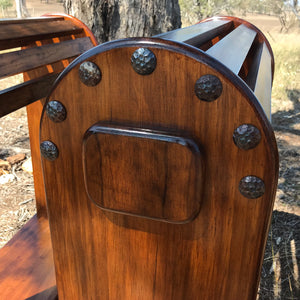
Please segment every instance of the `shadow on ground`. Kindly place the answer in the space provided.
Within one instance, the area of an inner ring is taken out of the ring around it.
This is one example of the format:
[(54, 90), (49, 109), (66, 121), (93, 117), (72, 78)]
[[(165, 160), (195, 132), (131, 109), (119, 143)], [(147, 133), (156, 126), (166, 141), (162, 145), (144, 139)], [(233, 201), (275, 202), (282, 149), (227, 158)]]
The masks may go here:
[(300, 283), (299, 279), (300, 263), (300, 217), (296, 215), (280, 211), (274, 211), (273, 213), (272, 222), (267, 242), (261, 277), (259, 296), (259, 300), (275, 300), (300, 299)]

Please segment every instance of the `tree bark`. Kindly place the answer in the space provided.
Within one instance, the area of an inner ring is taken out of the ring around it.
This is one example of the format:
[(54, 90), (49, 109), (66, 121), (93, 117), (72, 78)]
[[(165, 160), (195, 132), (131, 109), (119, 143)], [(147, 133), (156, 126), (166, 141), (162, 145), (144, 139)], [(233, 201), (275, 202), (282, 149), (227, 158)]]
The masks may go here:
[(145, 0), (64, 0), (65, 9), (67, 13), (76, 17), (85, 23), (92, 31), (99, 43), (111, 40), (129, 37), (144, 36), (151, 36), (181, 27), (180, 10), (178, 0), (155, 0), (151, 1)]

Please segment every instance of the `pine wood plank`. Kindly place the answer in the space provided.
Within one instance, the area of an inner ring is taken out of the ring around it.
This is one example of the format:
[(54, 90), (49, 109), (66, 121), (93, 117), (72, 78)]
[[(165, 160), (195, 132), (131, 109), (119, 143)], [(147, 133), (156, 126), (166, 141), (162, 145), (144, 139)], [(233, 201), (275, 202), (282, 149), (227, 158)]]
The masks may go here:
[(238, 74), (249, 51), (257, 33), (253, 30), (249, 28), (244, 25), (241, 25), (213, 46), (205, 52), (221, 62), (233, 72), (236, 74)]
[(53, 260), (48, 219), (34, 217), (0, 250), (0, 283), (1, 299), (17, 300), (24, 299), (37, 299), (52, 300), (56, 299), (57, 294), (55, 285), (56, 285)]
[(34, 47), (18, 51), (12, 52), (7, 53), (0, 55), (0, 77), (4, 77), (13, 75), (33, 69), (38, 67), (56, 62), (61, 60), (79, 55), (92, 47), (92, 43), (88, 37), (56, 43), (38, 47)]
[(1, 117), (29, 104), (46, 96), (55, 80), (59, 74), (50, 74), (43, 77), (29, 81), (23, 83), (13, 87), (0, 91), (0, 117)]

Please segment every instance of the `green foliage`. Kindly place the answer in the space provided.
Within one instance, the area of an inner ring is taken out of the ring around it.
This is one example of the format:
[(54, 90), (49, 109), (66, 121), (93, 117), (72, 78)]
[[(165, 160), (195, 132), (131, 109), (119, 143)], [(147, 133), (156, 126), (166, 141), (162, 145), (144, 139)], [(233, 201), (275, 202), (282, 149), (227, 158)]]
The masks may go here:
[(209, 17), (219, 14), (222, 12), (226, 12), (228, 14), (232, 14), (234, 9), (239, 8), (241, 9), (242, 7), (247, 8), (247, 4), (252, 2), (249, 0), (206, 0), (208, 1), (200, 0), (179, 0), (179, 2), (183, 19), (188, 23), (195, 23), (200, 20)]
[(5, 10), (8, 8), (13, 6), (13, 4), (12, 0), (0, 0), (0, 7)]
[(282, 28), (287, 30), (292, 22), (294, 22), (295, 15), (300, 21), (298, 0), (293, 0), (293, 3), (282, 0), (208, 0), (207, 1), (201, 0), (179, 0), (181, 11), (182, 19), (185, 25), (195, 24), (197, 22), (205, 18), (220, 14), (228, 14), (233, 15), (235, 11), (240, 14), (245, 14), (248, 12), (252, 12), (273, 15), (277, 16), (281, 22)]

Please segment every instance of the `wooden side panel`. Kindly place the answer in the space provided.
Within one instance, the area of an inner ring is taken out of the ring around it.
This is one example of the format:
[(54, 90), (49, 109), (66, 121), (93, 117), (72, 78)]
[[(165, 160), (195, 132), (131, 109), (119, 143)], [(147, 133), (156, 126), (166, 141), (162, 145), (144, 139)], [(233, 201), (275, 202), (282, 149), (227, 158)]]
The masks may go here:
[[(122, 47), (121, 42), (116, 42), (96, 49), (100, 53), (87, 59), (97, 64), (102, 71), (102, 80), (96, 87), (85, 86), (78, 77), (78, 64), (63, 77), (48, 99), (61, 101), (67, 110), (67, 119), (60, 123), (53, 123), (43, 114), (41, 129), (41, 141), (50, 140), (58, 147), (59, 155), (55, 161), (42, 160), (43, 166), (51, 232), (53, 244), (59, 299), (183, 300), (256, 299), (261, 262), (275, 194), (278, 162), (274, 136), (263, 116), (259, 115), (260, 109), (254, 97), (251, 102), (238, 84), (210, 66), (207, 60), (203, 62), (201, 52), (191, 49), (193, 56), (186, 48), (169, 43), (155, 42), (143, 42), (135, 40)], [(186, 224), (172, 224), (104, 211), (89, 200), (84, 183), (84, 168), (82, 163), (83, 139), (87, 130), (98, 122), (137, 128), (150, 131), (164, 131), (184, 137), (192, 137), (203, 153), (204, 177), (203, 194), (200, 211), (194, 220)], [(198, 78), (206, 74), (213, 74), (221, 80), (223, 87), (222, 95), (212, 103), (199, 100), (194, 93), (194, 85)], [(258, 128), (262, 137), (258, 146), (247, 151), (239, 148), (233, 142), (233, 133), (240, 124), (252, 124)], [(156, 69), (149, 75), (138, 75), (131, 66), (131, 56), (138, 47), (146, 47), (153, 51), (157, 59)], [(258, 176), (265, 182), (265, 195), (255, 199), (247, 199), (239, 191), (239, 180), (248, 175)]]
[(38, 218), (35, 215), (0, 251), (0, 283), (1, 299), (17, 300), (30, 298), (35, 299), (52, 300), (56, 299), (57, 293), (55, 287), (56, 282), (55, 279), (53, 259), (48, 220), (44, 218)]

